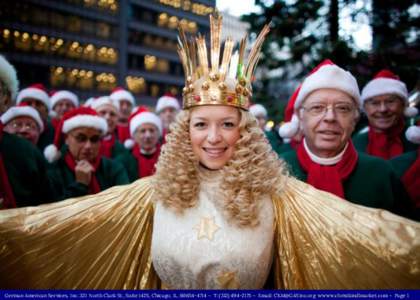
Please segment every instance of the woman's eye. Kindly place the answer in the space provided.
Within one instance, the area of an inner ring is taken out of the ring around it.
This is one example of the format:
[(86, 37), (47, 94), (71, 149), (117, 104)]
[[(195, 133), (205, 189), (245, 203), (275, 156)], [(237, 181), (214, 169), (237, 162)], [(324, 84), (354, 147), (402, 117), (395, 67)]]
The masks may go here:
[(194, 124), (194, 127), (197, 128), (201, 128), (205, 127), (205, 123), (203, 122), (198, 122)]
[(231, 128), (235, 126), (236, 125), (232, 122), (225, 122), (223, 123), (224, 127)]

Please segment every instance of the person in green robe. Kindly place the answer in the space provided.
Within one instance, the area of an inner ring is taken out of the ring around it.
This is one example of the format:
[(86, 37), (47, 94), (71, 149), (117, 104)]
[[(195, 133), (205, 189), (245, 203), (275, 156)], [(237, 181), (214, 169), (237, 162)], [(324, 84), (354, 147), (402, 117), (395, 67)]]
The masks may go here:
[(414, 117), (417, 113), (417, 109), (413, 107), (408, 107), (408, 92), (405, 83), (401, 81), (397, 75), (388, 70), (384, 69), (377, 73), (373, 79), (363, 88), (361, 98), (363, 109), (368, 119), (369, 124), (367, 130), (363, 130), (354, 135), (353, 142), (357, 150), (368, 154), (382, 158), (387, 160), (418, 148), (414, 144), (407, 140), (404, 134), (407, 129), (408, 125), (405, 118)]
[(348, 72), (327, 60), (319, 66), (303, 82), (294, 104), (294, 113), (297, 117), (298, 127), (302, 131), (304, 138), (301, 144), (297, 146), (296, 151), (290, 151), (280, 155), (287, 163), (292, 175), (318, 188), (332, 193), (354, 203), (366, 206), (385, 209), (403, 214), (409, 213), (403, 209), (408, 206), (408, 197), (401, 183), (389, 164), (384, 160), (357, 152), (352, 144), (351, 137), (359, 116), (360, 100), (359, 91), (356, 79)]
[[(100, 155), (101, 138), (107, 131), (107, 124), (105, 120), (97, 114), (95, 110), (85, 107), (81, 107), (65, 113), (57, 129), (54, 144), (47, 147), (44, 153), (48, 161), (54, 164), (48, 172), (56, 190), (57, 199), (64, 199), (97, 193), (114, 186), (128, 183), (127, 173), (121, 164)], [(66, 146), (63, 151), (59, 151), (63, 142)]]

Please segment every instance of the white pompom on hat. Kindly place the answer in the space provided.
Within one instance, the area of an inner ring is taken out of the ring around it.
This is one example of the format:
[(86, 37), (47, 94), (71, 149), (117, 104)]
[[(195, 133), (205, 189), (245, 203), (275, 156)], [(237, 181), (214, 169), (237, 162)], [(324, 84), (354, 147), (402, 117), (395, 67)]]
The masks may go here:
[(413, 143), (416, 144), (420, 144), (420, 125), (415, 125), (411, 126), (407, 129), (405, 134), (407, 139), (408, 140)]
[(268, 114), (266, 109), (263, 105), (259, 104), (254, 104), (249, 107), (249, 111), (252, 115), (256, 117), (261, 115), (265, 117), (266, 118)]
[(33, 119), (37, 124), (40, 130), (42, 133), (44, 129), (44, 125), (39, 114), (37, 110), (30, 106), (25, 105), (21, 105), (19, 106), (15, 106), (8, 109), (0, 118), (2, 123), (5, 124), (9, 123), (9, 122), (18, 117), (29, 117)]
[[(288, 106), (286, 109), (286, 116), (285, 120), (286, 122), (281, 125), (279, 129), (279, 135), (283, 138), (291, 138), (298, 133), (299, 127), (299, 120), (295, 113), (309, 94), (319, 89), (334, 89), (342, 91), (351, 96), (359, 107), (361, 107), (360, 94), (357, 81), (351, 73), (335, 65), (332, 61), (327, 59), (325, 60), (315, 68), (311, 72), (305, 79), (303, 82), (296, 90), (289, 101)], [(291, 110), (293, 114), (290, 113)]]
[(107, 123), (105, 119), (99, 116), (96, 111), (91, 108), (87, 107), (78, 107), (80, 108), (73, 109), (65, 113), (59, 123), (55, 131), (54, 144), (47, 146), (44, 150), (44, 155), (48, 162), (52, 163), (60, 158), (60, 149), (62, 145), (63, 134), (67, 134), (74, 129), (83, 127), (94, 128), (100, 131), (102, 135), (105, 135), (108, 129)]
[(119, 102), (123, 100), (129, 101), (134, 107), (135, 103), (135, 99), (132, 93), (128, 91), (121, 87), (118, 87), (114, 89), (113, 88), (112, 92), (109, 97), (110, 97), (112, 101), (114, 101), (117, 106), (118, 108), (119, 106)]
[(41, 102), (49, 109), (50, 109), (50, 98), (45, 87), (42, 84), (36, 83), (20, 91), (17, 96), (17, 104), (20, 104), (21, 102), (25, 102), (26, 99), (35, 99)]
[(158, 99), (155, 110), (158, 115), (162, 110), (163, 110), (166, 108), (173, 108), (176, 110), (180, 110), (180, 105), (178, 101), (172, 94), (168, 93)]
[(63, 100), (68, 100), (73, 103), (73, 104), (76, 109), (79, 105), (79, 100), (77, 95), (70, 91), (66, 90), (60, 90), (52, 93), (50, 99), (51, 109), (54, 109), (54, 106), (59, 102)]
[(17, 74), (15, 68), (3, 57), (5, 56), (0, 55), (0, 79), (7, 87), (11, 97), (12, 101), (14, 101), (15, 97), (16, 97), (19, 85), (19, 82), (17, 78)]
[(367, 100), (373, 97), (382, 95), (387, 94), (393, 94), (398, 96), (406, 102), (407, 106), (403, 114), (407, 117), (413, 117), (418, 114), (418, 110), (414, 107), (408, 107), (408, 92), (405, 83), (400, 80), (399, 76), (395, 74), (389, 70), (383, 69), (376, 74), (373, 79), (366, 84), (362, 91), (361, 99), (363, 104)]

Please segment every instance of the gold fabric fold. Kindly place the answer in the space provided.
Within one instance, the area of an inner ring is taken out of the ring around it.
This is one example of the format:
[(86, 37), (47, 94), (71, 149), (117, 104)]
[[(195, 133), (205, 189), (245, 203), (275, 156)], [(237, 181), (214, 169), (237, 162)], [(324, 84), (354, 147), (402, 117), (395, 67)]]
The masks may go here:
[(152, 191), (149, 183), (150, 179), (145, 179), (134, 182), (130, 185), (114, 187), (98, 194), (77, 198), (42, 206), (1, 211), (0, 216), (0, 288), (63, 289), (151, 289), (160, 287), (160, 282), (153, 269), (150, 252), (152, 235), (153, 217)]
[(320, 191), (298, 180), (290, 178), (285, 191), (273, 198), (277, 223), (274, 255), (275, 283), (277, 288), (294, 289), (420, 289), (420, 224), (384, 211), (355, 205), (328, 193)]

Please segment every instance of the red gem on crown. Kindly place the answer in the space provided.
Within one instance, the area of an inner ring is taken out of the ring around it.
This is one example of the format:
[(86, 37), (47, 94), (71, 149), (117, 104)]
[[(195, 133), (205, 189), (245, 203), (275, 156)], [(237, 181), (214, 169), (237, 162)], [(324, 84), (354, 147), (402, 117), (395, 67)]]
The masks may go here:
[(200, 102), (201, 99), (199, 95), (195, 95), (194, 98), (194, 99), (196, 102)]

